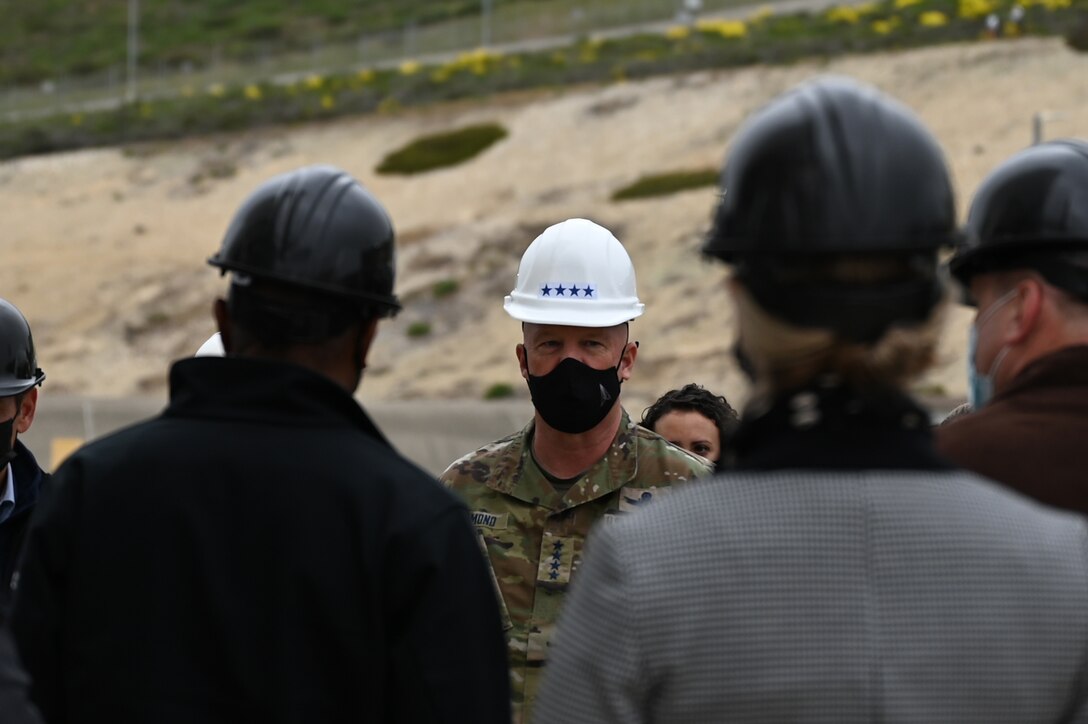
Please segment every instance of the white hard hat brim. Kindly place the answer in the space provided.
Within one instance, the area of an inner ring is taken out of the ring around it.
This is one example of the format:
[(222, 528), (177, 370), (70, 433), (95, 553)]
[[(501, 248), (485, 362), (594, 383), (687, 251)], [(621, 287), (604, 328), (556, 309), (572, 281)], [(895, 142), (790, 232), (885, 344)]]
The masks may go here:
[(619, 299), (606, 302), (599, 300), (589, 302), (577, 299), (550, 301), (547, 308), (541, 308), (539, 300), (534, 297), (522, 298), (526, 296), (515, 291), (504, 298), (504, 309), (513, 319), (528, 323), (597, 328), (611, 327), (628, 322), (642, 315), (645, 306), (636, 299)]

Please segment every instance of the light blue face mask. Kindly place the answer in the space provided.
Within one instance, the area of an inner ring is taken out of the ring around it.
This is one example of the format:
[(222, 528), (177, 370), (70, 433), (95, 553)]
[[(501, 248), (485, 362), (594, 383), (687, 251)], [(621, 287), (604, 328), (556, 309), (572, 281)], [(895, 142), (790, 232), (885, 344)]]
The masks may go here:
[(1005, 294), (980, 316), (970, 328), (967, 359), (968, 401), (973, 411), (980, 409), (988, 403), (993, 395), (994, 377), (1009, 351), (1009, 347), (1002, 347), (991, 365), (988, 373), (984, 375), (978, 372), (975, 359), (977, 351), (979, 332), (983, 325), (993, 317), (994, 313), (1016, 296), (1016, 292), (1014, 288)]

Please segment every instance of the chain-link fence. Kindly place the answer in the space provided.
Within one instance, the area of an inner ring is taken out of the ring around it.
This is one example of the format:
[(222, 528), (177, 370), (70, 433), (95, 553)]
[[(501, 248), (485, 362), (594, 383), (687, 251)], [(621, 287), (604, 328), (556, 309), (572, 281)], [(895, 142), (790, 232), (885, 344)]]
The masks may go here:
[[(307, 75), (393, 65), (410, 59), (424, 61), (478, 47), (521, 50), (550, 47), (601, 34), (655, 31), (674, 23), (692, 22), (696, 17), (760, 3), (748, 0), (480, 0), (481, 14), (426, 25), (407, 22), (401, 27), (361, 35), (352, 43), (315, 42), (307, 52), (284, 52), (270, 44), (253, 60), (241, 63), (227, 59), (221, 47), (209, 47), (203, 62), (175, 64), (136, 62), (132, 72), (122, 64), (95, 75), (62, 77), (47, 80), (34, 87), (0, 88), (0, 114), (9, 119), (32, 117), (39, 114), (84, 111), (113, 107), (134, 97), (159, 98), (199, 92), (218, 84), (234, 84), (270, 80), (288, 82)], [(127, 37), (118, 37), (118, 44), (126, 44)]]

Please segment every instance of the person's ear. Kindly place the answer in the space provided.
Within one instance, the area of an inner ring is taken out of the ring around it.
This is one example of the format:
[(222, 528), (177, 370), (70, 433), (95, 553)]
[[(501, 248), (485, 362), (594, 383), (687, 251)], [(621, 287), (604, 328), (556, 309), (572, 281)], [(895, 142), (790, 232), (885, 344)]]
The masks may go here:
[(621, 382), (630, 379), (633, 368), (638, 352), (639, 343), (636, 341), (627, 344), (625, 348), (624, 353), (621, 358), (619, 373)]
[(359, 342), (358, 358), (365, 365), (368, 353), (376, 337), (379, 320), (378, 318), (372, 318), (365, 324), (358, 337)]
[(19, 410), (17, 411), (18, 417), (15, 424), (15, 429), (17, 433), (21, 434), (26, 432), (31, 426), (35, 417), (36, 411), (36, 405), (38, 398), (38, 387), (33, 387), (25, 393), (21, 401)]
[(228, 306), (224, 299), (218, 297), (213, 304), (213, 313), (215, 317), (224, 351), (224, 356), (229, 356), (232, 350), (233, 334), (233, 322), (230, 316)]
[(526, 350), (524, 344), (520, 343), (516, 345), (515, 351), (522, 377), (527, 381), (529, 376)]
[(1012, 324), (1006, 328), (1004, 338), (1005, 343), (1015, 345), (1024, 342), (1038, 326), (1046, 299), (1043, 283), (1036, 279), (1028, 278), (1019, 282), (1016, 287), (1016, 297), (1013, 302), (1015, 306), (1012, 318)]

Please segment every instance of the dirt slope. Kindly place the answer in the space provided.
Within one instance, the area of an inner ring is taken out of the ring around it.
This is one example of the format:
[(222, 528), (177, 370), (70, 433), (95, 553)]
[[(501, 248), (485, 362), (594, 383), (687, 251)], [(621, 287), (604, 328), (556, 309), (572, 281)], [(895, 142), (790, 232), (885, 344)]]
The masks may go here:
[[(254, 186), (270, 175), (307, 163), (332, 162), (356, 175), (386, 203), (399, 231), (399, 290), (407, 311), (383, 328), (363, 389), (369, 399), (477, 398), (493, 383), (509, 382), (523, 395), (513, 353), (519, 327), (502, 312), (502, 296), (512, 287), (519, 253), (546, 224), (583, 215), (612, 228), (633, 255), (646, 314), (632, 329), (642, 344), (638, 368), (627, 390), (630, 408), (670, 387), (696, 380), (737, 399), (744, 385), (730, 358), (731, 315), (719, 286), (724, 270), (702, 262), (695, 252), (715, 201), (713, 190), (695, 191), (660, 200), (611, 204), (609, 193), (644, 173), (719, 164), (741, 119), (779, 92), (814, 73), (843, 73), (876, 84), (915, 109), (945, 146), (963, 203), (989, 168), (1030, 141), (1030, 119), (1038, 109), (1064, 113), (1047, 127), (1047, 135), (1088, 135), (1088, 55), (1075, 55), (1054, 39), (937, 48), (784, 67), (747, 69), (501, 98), (489, 104), (448, 106), (415, 112), (136, 148), (99, 150), (0, 163), (0, 295), (15, 301), (32, 320), (49, 389), (107, 397), (163, 392), (167, 360), (192, 353), (212, 330), (209, 302), (224, 284), (203, 261), (215, 250), (234, 209)], [(463, 167), (404, 179), (375, 176), (373, 169), (386, 152), (424, 132), (495, 119), (510, 129), (509, 137)], [(962, 395), (967, 313), (953, 313), (942, 363), (922, 384)], [(430, 291), (435, 281), (456, 278), (461, 288), (454, 296), (436, 301)], [(432, 324), (431, 336), (410, 340), (405, 329), (416, 320)]]

